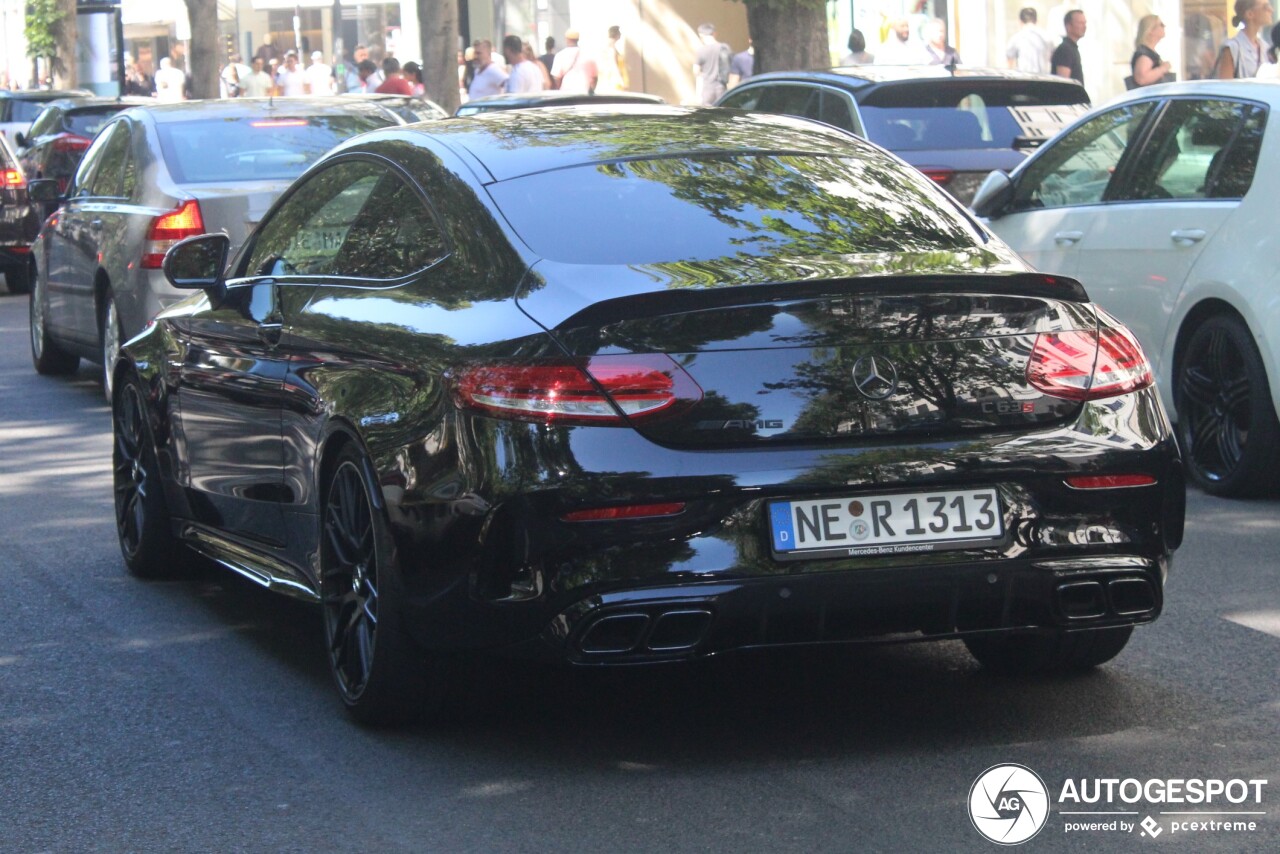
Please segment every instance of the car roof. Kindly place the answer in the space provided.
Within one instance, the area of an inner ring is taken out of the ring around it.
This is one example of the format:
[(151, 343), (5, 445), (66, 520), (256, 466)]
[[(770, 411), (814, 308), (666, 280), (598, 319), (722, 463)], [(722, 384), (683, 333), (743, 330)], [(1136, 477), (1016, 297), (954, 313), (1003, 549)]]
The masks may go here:
[(122, 109), (135, 106), (143, 106), (155, 103), (154, 99), (136, 96), (121, 97), (61, 98), (47, 103), (45, 109), (54, 108), (59, 108), (69, 112), (74, 111), (116, 106)]
[(1148, 99), (1155, 97), (1188, 96), (1209, 97), (1215, 96), (1246, 99), (1263, 102), (1274, 107), (1280, 107), (1280, 86), (1273, 80), (1253, 78), (1222, 80), (1212, 79), (1160, 84), (1137, 88), (1119, 95), (1103, 106)]
[(1075, 81), (1053, 75), (979, 66), (957, 66), (953, 69), (943, 65), (862, 65), (800, 71), (770, 72), (753, 76), (743, 84), (755, 84), (772, 80), (823, 82), (858, 89), (875, 85), (927, 85), (939, 79), (1023, 81), (1038, 81), (1076, 87), (1080, 85)]
[(75, 89), (71, 90), (8, 90), (0, 89), (0, 97), (18, 100), (41, 101), (48, 101), (60, 99), (79, 98), (85, 98), (92, 97), (94, 93), (88, 90)]
[(306, 97), (247, 98), (196, 100), (171, 103), (152, 103), (132, 108), (131, 113), (144, 113), (157, 123), (186, 122), (196, 120), (247, 118), (266, 115), (315, 116), (360, 114), (386, 116), (391, 114), (397, 122), (403, 121), (395, 113), (371, 99), (321, 97)]
[(467, 110), (467, 113), (455, 113), (455, 115), (466, 115), (476, 111), (487, 111), (535, 107), (546, 107), (569, 104), (587, 104), (591, 103), (610, 104), (633, 103), (664, 104), (664, 100), (659, 96), (642, 93), (625, 93), (591, 94), (554, 90), (524, 93), (501, 93), (471, 100), (459, 107), (459, 111)]
[[(835, 153), (864, 154), (875, 150), (870, 144), (828, 126), (788, 116), (745, 113), (738, 111), (658, 105), (601, 105), (487, 112), (429, 124), (412, 125), (414, 131), (438, 140), (450, 148), (466, 151), (496, 181), (573, 166), (629, 159), (649, 159), (729, 152), (781, 152), (825, 155)], [(380, 131), (363, 138), (371, 140), (387, 131)]]

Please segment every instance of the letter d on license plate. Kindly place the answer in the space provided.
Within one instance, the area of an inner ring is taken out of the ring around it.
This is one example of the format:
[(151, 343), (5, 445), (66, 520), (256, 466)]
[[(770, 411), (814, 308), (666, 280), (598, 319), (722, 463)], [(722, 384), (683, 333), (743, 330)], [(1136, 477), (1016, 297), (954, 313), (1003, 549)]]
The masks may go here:
[(988, 545), (1004, 538), (1003, 519), (996, 489), (976, 489), (772, 502), (768, 504), (773, 552), (778, 559), (903, 554)]

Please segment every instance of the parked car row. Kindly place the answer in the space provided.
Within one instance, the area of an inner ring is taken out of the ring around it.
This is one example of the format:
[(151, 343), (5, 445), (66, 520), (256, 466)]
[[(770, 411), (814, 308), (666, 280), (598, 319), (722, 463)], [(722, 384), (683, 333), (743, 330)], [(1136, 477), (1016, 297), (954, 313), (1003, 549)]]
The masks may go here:
[[(1280, 95), (1265, 84), (1207, 82), (1144, 88), (1090, 113), (1076, 84), (1000, 73), (947, 73), (914, 82), (874, 72), (762, 75), (728, 94), (742, 110), (697, 110), (631, 102), (532, 110), (508, 97), (467, 117), (411, 125), (370, 99), (326, 99), (378, 115), (377, 130), (304, 116), (299, 102), (130, 108), (110, 118), (63, 195), (51, 179), (31, 182), (31, 196), (60, 205), (36, 241), (31, 331), (37, 369), (54, 374), (99, 359), (114, 412), (117, 525), (126, 564), (140, 577), (168, 576), (191, 549), (269, 588), (316, 603), (324, 616), (326, 655), (343, 705), (362, 722), (396, 721), (431, 708), (449, 690), (436, 664), (458, 649), (494, 648), (596, 665), (683, 660), (757, 646), (959, 637), (986, 667), (1021, 673), (1095, 666), (1121, 652), (1133, 628), (1158, 617), (1171, 555), (1183, 537), (1183, 464), (1207, 491), (1242, 495), (1269, 487), (1276, 474), (1276, 285), (1263, 210), (1276, 169), (1265, 127)], [(570, 190), (574, 201), (548, 218), (546, 203)], [(968, 212), (956, 198), (987, 175)]]

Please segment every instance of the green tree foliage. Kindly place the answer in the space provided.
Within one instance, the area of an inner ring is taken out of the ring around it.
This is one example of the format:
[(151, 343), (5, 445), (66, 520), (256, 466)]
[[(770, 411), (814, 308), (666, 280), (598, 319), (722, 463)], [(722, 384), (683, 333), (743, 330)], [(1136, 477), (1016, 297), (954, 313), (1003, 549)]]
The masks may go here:
[(34, 58), (50, 58), (56, 55), (57, 45), (55, 29), (66, 13), (60, 7), (60, 0), (29, 0), (26, 11), (25, 24), (25, 36), (27, 43), (27, 56)]

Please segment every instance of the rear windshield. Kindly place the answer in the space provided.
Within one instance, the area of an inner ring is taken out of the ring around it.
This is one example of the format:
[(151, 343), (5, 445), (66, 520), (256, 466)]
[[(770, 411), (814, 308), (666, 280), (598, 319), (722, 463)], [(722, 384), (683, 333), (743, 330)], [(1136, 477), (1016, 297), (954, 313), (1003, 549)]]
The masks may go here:
[(64, 121), (64, 129), (70, 132), (89, 139), (94, 138), (116, 113), (125, 108), (124, 106), (112, 106), (95, 109), (85, 109), (73, 111), (66, 114)]
[(518, 235), (539, 255), (568, 264), (642, 264), (752, 257), (815, 257), (870, 253), (968, 249), (981, 240), (948, 199), (919, 173), (881, 158), (762, 154), (758, 155), (714, 155), (592, 164), (510, 179), (488, 188)]
[(265, 179), (289, 179), (297, 176), (329, 149), (352, 136), (392, 124), (391, 118), (363, 115), (335, 115), (331, 116), (222, 118), (158, 124), (161, 147), (170, 172), (177, 183), (208, 183)]
[(1080, 87), (1017, 81), (989, 81), (979, 85), (962, 85), (965, 81), (957, 81), (956, 85), (885, 87), (869, 94), (859, 105), (868, 139), (894, 151), (1014, 148), (1019, 140), (1042, 140), (1050, 137), (1090, 109), (1087, 96)]

